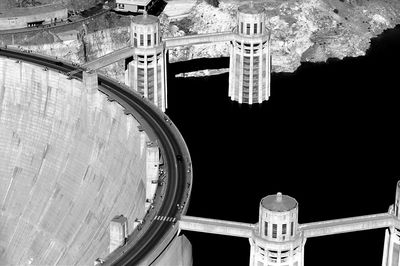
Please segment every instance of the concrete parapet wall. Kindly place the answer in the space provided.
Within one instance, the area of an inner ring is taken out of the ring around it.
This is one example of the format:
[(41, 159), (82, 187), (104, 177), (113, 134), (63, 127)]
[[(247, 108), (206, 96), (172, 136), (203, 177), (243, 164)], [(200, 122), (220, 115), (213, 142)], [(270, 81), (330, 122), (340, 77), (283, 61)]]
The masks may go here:
[(109, 234), (109, 223), (114, 216), (122, 214), (128, 218), (128, 229), (132, 231), (135, 218), (144, 216), (145, 211), (144, 204), (146, 193), (146, 153), (140, 150), (143, 137), (138, 128), (138, 123), (132, 116), (124, 114), (123, 109), (118, 103), (108, 101), (106, 96), (98, 91), (88, 94), (81, 82), (50, 70), (46, 71), (41, 67), (15, 61), (0, 57), (0, 254), (0, 265), (92, 265), (96, 257), (104, 257), (108, 254)]

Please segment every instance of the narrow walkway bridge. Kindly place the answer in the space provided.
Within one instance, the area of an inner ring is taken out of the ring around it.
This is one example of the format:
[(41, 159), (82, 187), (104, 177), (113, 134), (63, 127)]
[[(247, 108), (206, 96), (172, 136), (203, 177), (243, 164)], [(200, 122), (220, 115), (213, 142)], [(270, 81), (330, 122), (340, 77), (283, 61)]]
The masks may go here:
[(130, 57), (134, 55), (135, 48), (130, 46), (128, 46), (105, 55), (87, 63), (83, 64), (81, 67), (88, 70), (96, 70), (114, 63), (120, 60)]
[(200, 44), (219, 42), (225, 42), (233, 40), (233, 37), (234, 33), (230, 31), (225, 31), (227, 32), (222, 32), (206, 34), (202, 34), (185, 36), (168, 38), (163, 39), (166, 45), (166, 48), (173, 48), (179, 46), (184, 46)]
[[(302, 224), (299, 225), (299, 231), (303, 232), (303, 237), (307, 238), (323, 236), (344, 233), (390, 227), (395, 226), (397, 221), (394, 216), (388, 213), (380, 213), (382, 214), (377, 214), (354, 217)], [(179, 227), (181, 230), (185, 230), (208, 233), (247, 238), (251, 238), (253, 229), (258, 225), (256, 224), (242, 223), (222, 220), (202, 218), (190, 216), (183, 216), (179, 222)]]
[(304, 237), (309, 238), (351, 232), (383, 228), (394, 226), (395, 221), (394, 216), (387, 213), (382, 213), (380, 214), (368, 215), (348, 218), (338, 219), (326, 221), (303, 224), (299, 225), (299, 230), (303, 231)]
[[(229, 41), (233, 39), (233, 33), (229, 31), (230, 32), (225, 32), (206, 34), (185, 36), (168, 38), (164, 39), (165, 44), (167, 49), (172, 48), (179, 46), (191, 45), (208, 43), (219, 42), (224, 42)], [(120, 60), (133, 56), (135, 52), (135, 48), (131, 46), (128, 46), (110, 53), (82, 65), (81, 68), (89, 71), (92, 70), (97, 70), (104, 67), (114, 63)]]
[(251, 238), (254, 225), (246, 223), (234, 222), (222, 220), (202, 218), (190, 216), (181, 216), (179, 223), (179, 229), (184, 230), (192, 231), (231, 236), (247, 238)]

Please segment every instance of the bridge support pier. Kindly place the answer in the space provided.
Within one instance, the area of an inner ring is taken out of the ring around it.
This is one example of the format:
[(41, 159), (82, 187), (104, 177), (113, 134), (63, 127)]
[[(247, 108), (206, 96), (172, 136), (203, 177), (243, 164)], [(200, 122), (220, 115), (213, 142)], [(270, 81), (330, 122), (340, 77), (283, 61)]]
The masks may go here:
[(148, 142), (147, 144), (146, 151), (146, 199), (145, 208), (147, 209), (152, 202), (158, 184), (159, 164), (159, 149), (158, 145), (152, 142)]
[(97, 91), (98, 89), (98, 75), (96, 71), (83, 71), (83, 83), (85, 87), (89, 94), (91, 94)]
[(400, 233), (399, 229), (392, 227), (391, 228), (385, 230), (385, 238), (383, 256), (382, 262), (382, 266), (400, 266)]
[(120, 216), (115, 216), (112, 220), (110, 224), (110, 237), (109, 252), (111, 253), (116, 249), (121, 246), (124, 245), (126, 240), (128, 236), (128, 222), (127, 218), (122, 215), (118, 215)]
[[(400, 228), (395, 228), (397, 227), (393, 226), (385, 230), (385, 237), (383, 255), (382, 262), (382, 266), (400, 266)], [(389, 213), (400, 219), (400, 180), (397, 184), (396, 191), (395, 203), (389, 209)]]

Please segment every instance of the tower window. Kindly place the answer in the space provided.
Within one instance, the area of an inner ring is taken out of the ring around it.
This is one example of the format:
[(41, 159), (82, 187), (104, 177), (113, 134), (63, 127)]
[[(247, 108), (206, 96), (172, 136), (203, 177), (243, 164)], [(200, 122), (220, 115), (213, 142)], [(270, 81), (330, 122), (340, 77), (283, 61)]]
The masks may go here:
[(260, 34), (262, 34), (263, 30), (263, 24), (261, 21), (260, 26)]
[(157, 43), (157, 33), (154, 33), (154, 45), (158, 44)]
[(241, 26), (240, 33), (244, 34), (243, 33), (243, 22), (241, 22)]
[(265, 222), (264, 227), (264, 232), (265, 236), (268, 236), (268, 222)]
[(286, 234), (287, 232), (287, 224), (282, 224), (282, 234)]
[(249, 35), (250, 35), (250, 25), (248, 22), (246, 25), (246, 34)]
[(151, 34), (147, 34), (147, 46), (151, 46)]
[(276, 239), (277, 237), (277, 224), (273, 224), (272, 233), (272, 238)]
[(137, 34), (138, 33), (134, 32), (134, 47), (137, 47)]
[(143, 34), (140, 34), (140, 46), (143, 46), (144, 44), (144, 38)]
[(295, 223), (291, 222), (291, 236), (293, 236), (294, 232), (294, 224)]
[(258, 33), (257, 32), (257, 23), (254, 23), (254, 34)]

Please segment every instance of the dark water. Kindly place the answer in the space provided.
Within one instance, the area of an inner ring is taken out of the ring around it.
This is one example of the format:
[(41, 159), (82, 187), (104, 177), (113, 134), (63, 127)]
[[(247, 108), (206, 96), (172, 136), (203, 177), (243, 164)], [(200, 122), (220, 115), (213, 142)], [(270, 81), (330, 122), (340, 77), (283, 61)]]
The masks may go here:
[[(268, 102), (250, 107), (231, 102), (228, 97), (228, 74), (204, 78), (168, 79), (169, 107), (167, 113), (177, 125), (187, 142), (192, 158), (194, 170), (194, 183), (188, 215), (253, 223), (257, 222), (259, 202), (262, 197), (280, 191), (296, 198), (299, 203), (299, 223), (385, 212), (394, 201), (396, 180), (400, 179), (400, 129), (399, 125), (400, 103), (400, 27), (384, 33), (373, 41), (366, 57), (331, 60), (326, 64), (303, 64), (294, 74), (272, 74), (271, 97)], [(305, 258), (306, 266), (337, 265), (380, 265), (383, 249), (384, 230), (376, 230), (307, 240)], [(185, 232), (193, 247), (194, 265), (249, 265), (249, 244), (247, 239)]]

